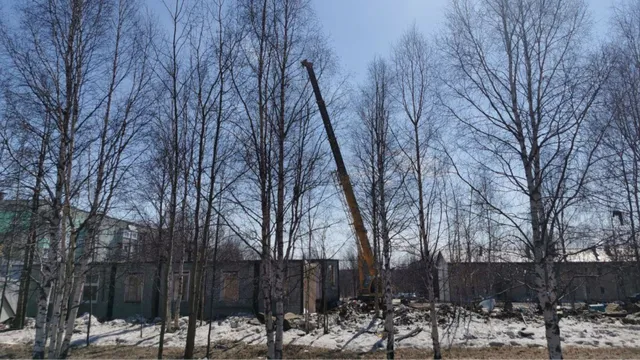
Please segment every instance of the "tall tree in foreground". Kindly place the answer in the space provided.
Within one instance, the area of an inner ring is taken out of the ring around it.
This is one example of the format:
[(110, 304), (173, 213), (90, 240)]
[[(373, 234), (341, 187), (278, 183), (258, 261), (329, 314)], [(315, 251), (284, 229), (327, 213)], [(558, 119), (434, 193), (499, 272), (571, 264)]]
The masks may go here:
[[(306, 193), (321, 185), (323, 175), (322, 126), (312, 121), (315, 115), (310, 87), (304, 69), (299, 65), (302, 58), (314, 59), (321, 74), (331, 63), (331, 53), (324, 45), (309, 2), (305, 0), (278, 0), (274, 1), (241, 1), (239, 17), (246, 32), (242, 44), (242, 67), (231, 75), (244, 111), (241, 125), (238, 132), (239, 142), (243, 144), (243, 161), (247, 170), (237, 187), (234, 201), (241, 213), (243, 225), (234, 227), (243, 234), (244, 241), (261, 255), (262, 269), (260, 277), (267, 335), (267, 357), (282, 358), (286, 270), (288, 261), (293, 255), (296, 243), (300, 238), (299, 228), (306, 211), (303, 202)], [(275, 312), (275, 324), (272, 316)]]
[[(435, 359), (441, 358), (434, 290), (433, 272), (435, 265), (437, 249), (436, 235), (431, 240), (432, 230), (432, 216), (436, 206), (437, 185), (435, 179), (438, 172), (438, 163), (432, 154), (438, 127), (433, 111), (436, 101), (434, 94), (436, 76), (433, 54), (426, 39), (413, 25), (395, 46), (392, 58), (394, 68), (396, 95), (401, 111), (408, 123), (407, 140), (402, 142), (402, 151), (410, 166), (411, 182), (415, 187), (408, 191), (413, 207), (416, 209), (420, 255), (428, 298), (431, 305), (430, 311), (432, 344)], [(430, 177), (432, 176), (431, 189), (426, 189)]]
[[(162, 320), (158, 353), (158, 358), (162, 358), (165, 332), (171, 329), (171, 302), (174, 297), (173, 285), (174, 275), (173, 267), (175, 242), (177, 237), (179, 209), (178, 198), (180, 191), (180, 185), (187, 187), (186, 183), (181, 185), (181, 175), (187, 171), (185, 167), (186, 151), (186, 131), (188, 88), (188, 71), (185, 64), (183, 50), (187, 42), (188, 28), (185, 24), (188, 14), (188, 8), (184, 1), (175, 0), (163, 2), (171, 21), (169, 37), (157, 45), (156, 52), (158, 70), (157, 74), (162, 87), (161, 113), (157, 121), (157, 143), (160, 148), (160, 157), (166, 162), (166, 172), (169, 198), (166, 203), (166, 231), (161, 232), (167, 236), (161, 236), (165, 263), (165, 269), (162, 288), (163, 288)], [(159, 214), (162, 219), (165, 214)], [(183, 277), (181, 272), (178, 276)]]
[(588, 177), (594, 149), (600, 135), (596, 134), (596, 142), (587, 141), (587, 122), (603, 80), (594, 63), (586, 54), (584, 43), (588, 19), (584, 2), (576, 0), (492, 0), (488, 1), (460, 0), (453, 3), (447, 15), (447, 33), (444, 44), (444, 52), (450, 62), (448, 86), (457, 103), (447, 103), (450, 112), (459, 122), (465, 132), (460, 134), (473, 151), (466, 152), (462, 160), (469, 161), (497, 177), (514, 198), (513, 203), (525, 203), (526, 207), (499, 208), (500, 213), (514, 228), (533, 255), (536, 293), (543, 310), (549, 358), (562, 358), (559, 320), (556, 311), (558, 292), (554, 265), (557, 258), (557, 238), (553, 231), (562, 209), (576, 202)]
[(377, 223), (382, 259), (381, 283), (383, 286), (385, 310), (385, 334), (387, 341), (387, 358), (394, 358), (393, 295), (391, 281), (391, 263), (392, 239), (406, 227), (406, 221), (404, 203), (404, 189), (405, 171), (398, 160), (399, 152), (394, 138), (392, 118), (392, 71), (387, 61), (377, 58), (369, 65), (368, 77), (360, 92), (356, 110), (363, 130), (360, 137), (364, 144), (361, 148), (366, 150), (366, 168), (370, 166), (373, 186), (370, 193), (370, 204), (375, 205), (372, 222)]
[[(195, 256), (191, 272), (193, 275), (189, 291), (189, 319), (184, 358), (193, 358), (198, 310), (202, 306), (201, 302), (206, 265), (209, 253), (209, 241), (211, 236), (212, 220), (215, 215), (214, 208), (221, 212), (218, 199), (222, 197), (223, 185), (219, 183), (231, 146), (224, 134), (228, 129), (227, 124), (233, 109), (229, 101), (230, 93), (232, 88), (229, 81), (239, 42), (239, 37), (231, 21), (230, 6), (223, 0), (209, 2), (199, 2), (193, 9), (199, 14), (194, 21), (199, 31), (192, 31), (190, 44), (194, 69), (193, 89), (195, 101), (194, 110), (198, 146), (196, 151), (195, 190), (194, 228), (191, 245)], [(219, 222), (215, 228), (215, 234), (219, 234)], [(214, 238), (217, 243), (218, 236)]]
[(268, 92), (268, 74), (272, 65), (270, 60), (269, 41), (272, 31), (269, 24), (272, 15), (269, 6), (269, 0), (257, 1), (245, 1), (240, 4), (241, 18), (246, 25), (247, 33), (243, 48), (245, 54), (243, 64), (246, 72), (232, 73), (233, 85), (238, 94), (248, 121), (247, 126), (239, 128), (248, 130), (239, 137), (238, 142), (247, 145), (244, 150), (244, 159), (248, 166), (249, 172), (247, 178), (252, 177), (248, 185), (259, 190), (254, 201), (260, 211), (254, 211), (252, 207), (247, 207), (245, 198), (237, 201), (248, 218), (256, 222), (259, 229), (255, 230), (258, 244), (256, 252), (260, 254), (261, 263), (260, 280), (265, 318), (267, 357), (274, 358), (274, 326), (272, 314), (272, 247), (271, 235), (273, 230), (271, 216), (273, 180), (272, 159), (271, 155), (273, 143), (267, 109), (270, 98)]
[(136, 159), (127, 152), (145, 121), (145, 112), (149, 103), (146, 90), (149, 84), (148, 41), (135, 3), (127, 1), (68, 1), (32, 0), (19, 5), (17, 22), (1, 29), (2, 49), (7, 58), (11, 85), (6, 93), (23, 130), (42, 140), (41, 154), (46, 155), (38, 160), (34, 190), (34, 197), (42, 196), (34, 206), (43, 208), (49, 251), (38, 253), (41, 272), (37, 278), (38, 310), (33, 356), (42, 359), (47, 345), (50, 358), (59, 358), (67, 355), (75, 317), (81, 297), (88, 260), (94, 250), (93, 234), (110, 208), (117, 188)]

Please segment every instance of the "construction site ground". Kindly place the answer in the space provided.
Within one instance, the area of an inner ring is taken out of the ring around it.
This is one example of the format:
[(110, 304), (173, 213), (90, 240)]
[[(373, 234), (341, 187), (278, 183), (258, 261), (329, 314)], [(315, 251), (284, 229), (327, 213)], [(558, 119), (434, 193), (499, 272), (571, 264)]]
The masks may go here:
[[(487, 310), (438, 304), (438, 326), (442, 347), (447, 357), (462, 358), (544, 358), (546, 343), (542, 318), (532, 304), (513, 304), (513, 310), (505, 311), (500, 304), (490, 314)], [(323, 314), (310, 314), (308, 323), (303, 316), (287, 314), (284, 341), (287, 356), (297, 358), (383, 358), (386, 344), (382, 322), (363, 304), (352, 301), (328, 312), (328, 333), (323, 332)], [(561, 316), (561, 334), (566, 357), (593, 358), (640, 358), (640, 313), (630, 313), (621, 307), (608, 306), (605, 313), (591, 311), (584, 305), (559, 309)], [(158, 321), (148, 323), (139, 318), (99, 322), (96, 318), (91, 319), (90, 346), (86, 346), (86, 335), (89, 316), (85, 314), (77, 319), (72, 342), (74, 346), (72, 356), (87, 358), (153, 358), (158, 346), (160, 327)], [(216, 357), (251, 358), (264, 356), (266, 343), (265, 328), (259, 317), (244, 315), (213, 321), (211, 329), (211, 337)], [(410, 303), (395, 305), (396, 348), (398, 357), (413, 358), (429, 358), (431, 350), (431, 326), (428, 303)], [(28, 358), (35, 332), (33, 318), (25, 329), (0, 332), (0, 358)], [(165, 343), (168, 357), (180, 357), (186, 340), (186, 318), (180, 318), (178, 331), (166, 334)], [(203, 357), (210, 325), (206, 321), (196, 331), (197, 356)]]

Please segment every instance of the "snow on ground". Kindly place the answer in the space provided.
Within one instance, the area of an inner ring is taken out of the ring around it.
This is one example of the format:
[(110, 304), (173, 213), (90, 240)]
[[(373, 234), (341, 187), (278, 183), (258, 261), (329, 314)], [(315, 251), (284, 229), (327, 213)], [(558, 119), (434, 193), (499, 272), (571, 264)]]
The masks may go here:
[[(489, 318), (473, 313), (462, 311), (459, 316), (452, 317), (445, 323), (439, 326), (440, 335), (444, 346), (480, 347), (495, 346), (545, 346), (544, 326), (540, 317), (527, 319), (527, 327), (522, 320), (516, 318), (504, 319)], [(380, 321), (371, 322), (371, 317), (367, 314), (362, 314), (349, 321), (341, 320), (335, 313), (330, 319), (330, 333), (325, 335), (321, 329), (312, 330), (309, 334), (294, 328), (284, 333), (284, 343), (334, 349), (344, 348), (354, 351), (364, 351), (371, 350), (375, 343), (379, 343), (383, 328)], [(622, 324), (618, 319), (606, 318), (592, 321), (571, 317), (561, 319), (561, 335), (566, 345), (577, 346), (608, 347), (640, 347), (640, 325)], [(133, 319), (127, 321), (119, 319), (102, 323), (93, 318), (91, 328), (90, 343), (100, 345), (158, 346), (160, 324), (139, 324)], [(260, 324), (256, 318), (249, 316), (236, 316), (212, 323), (212, 342), (238, 341), (249, 344), (262, 344), (266, 342), (264, 325)], [(416, 336), (407, 338), (396, 344), (397, 348), (431, 348), (430, 325), (428, 317), (416, 316), (407, 321), (397, 321), (407, 325), (397, 325), (397, 337), (406, 334), (418, 327), (424, 329)], [(0, 344), (33, 344), (34, 335), (33, 320), (25, 329), (0, 333)], [(187, 318), (180, 318), (180, 330), (166, 334), (165, 346), (183, 347), (185, 343)], [(76, 327), (72, 340), (74, 345), (85, 345), (88, 315), (86, 314), (76, 320)], [(207, 342), (208, 323), (204, 322), (197, 328), (196, 339), (196, 346), (205, 346)], [(357, 333), (361, 334), (353, 339)]]

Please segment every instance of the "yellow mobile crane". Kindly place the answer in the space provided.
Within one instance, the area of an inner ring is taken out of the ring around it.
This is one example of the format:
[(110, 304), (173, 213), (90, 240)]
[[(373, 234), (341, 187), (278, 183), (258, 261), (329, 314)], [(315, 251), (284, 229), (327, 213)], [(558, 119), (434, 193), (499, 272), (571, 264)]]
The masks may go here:
[(376, 290), (374, 281), (376, 274), (373, 253), (369, 241), (367, 237), (367, 233), (348, 173), (346, 169), (340, 149), (324, 102), (318, 84), (313, 67), (313, 63), (303, 59), (302, 64), (307, 70), (317, 103), (324, 125), (336, 165), (340, 184), (344, 193), (351, 216), (359, 249), (358, 254), (358, 263), (359, 285), (358, 298), (365, 300), (373, 300)]

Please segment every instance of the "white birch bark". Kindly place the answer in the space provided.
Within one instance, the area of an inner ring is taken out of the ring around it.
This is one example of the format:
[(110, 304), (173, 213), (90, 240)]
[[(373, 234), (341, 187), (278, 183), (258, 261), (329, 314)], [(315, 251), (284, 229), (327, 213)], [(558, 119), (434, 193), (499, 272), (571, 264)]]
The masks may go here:
[(46, 321), (51, 287), (51, 277), (49, 267), (49, 265), (43, 265), (42, 272), (42, 279), (38, 286), (38, 292), (37, 311), (35, 329), (35, 336), (32, 357), (35, 359), (43, 359), (46, 345), (46, 339), (47, 325)]
[[(64, 281), (64, 273), (61, 268), (64, 257), (64, 253), (61, 251), (65, 237), (66, 229), (64, 222), (64, 211), (61, 210), (58, 214), (52, 225), (52, 230), (50, 234), (51, 240), (51, 252), (49, 260), (50, 265), (53, 270), (51, 273), (51, 278), (46, 280), (51, 281), (53, 295), (51, 316), (47, 324), (47, 330), (45, 336), (49, 336), (48, 353), (48, 358), (57, 358), (55, 353), (58, 327), (61, 315), (61, 303), (64, 296), (61, 292), (65, 290), (62, 285)], [(43, 304), (45, 307), (45, 314), (47, 312), (49, 304)], [(62, 187), (59, 185), (58, 193), (62, 193)], [(56, 198), (60, 199), (61, 195)]]
[[(178, 275), (179, 283), (176, 285), (178, 286), (176, 299), (173, 304), (173, 329), (174, 331), (179, 329), (179, 322), (181, 305), (184, 289), (184, 284), (185, 280), (184, 273), (184, 263), (185, 259), (184, 248), (183, 246), (183, 252), (182, 257), (178, 271)], [(188, 279), (191, 281), (193, 279)]]
[(64, 331), (64, 337), (60, 345), (59, 356), (61, 358), (67, 358), (69, 350), (79, 306), (82, 300), (84, 284), (85, 284), (85, 274), (87, 274), (89, 254), (84, 254), (80, 264), (76, 267), (76, 271), (74, 273), (73, 285), (71, 293), (71, 304)]
[(547, 341), (548, 353), (550, 359), (563, 359), (559, 323), (559, 319), (556, 308), (557, 300), (557, 293), (554, 263), (552, 259), (545, 260), (540, 257), (536, 262), (535, 266), (536, 278), (536, 284), (539, 302), (543, 310), (543, 314), (545, 329), (545, 337)]
[[(51, 347), (50, 350), (49, 357), (57, 359), (61, 358), (60, 353), (62, 342), (65, 332), (65, 321), (68, 315), (68, 307), (71, 291), (74, 285), (74, 280), (72, 276), (68, 276), (67, 277), (65, 273), (64, 279), (65, 283), (64, 290), (65, 295), (60, 298), (60, 314), (57, 325), (57, 331), (55, 339), (55, 347)], [(66, 266), (74, 266), (69, 264)]]

